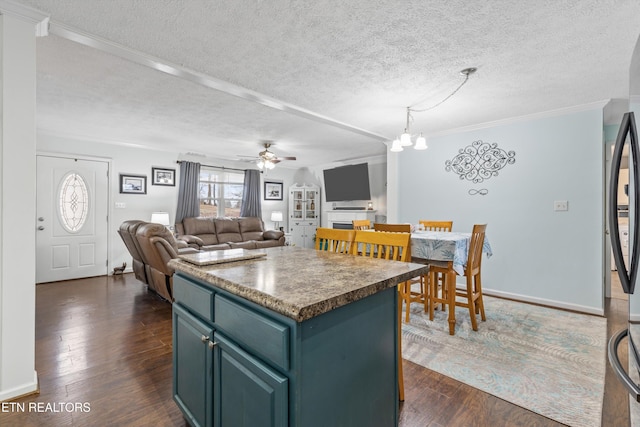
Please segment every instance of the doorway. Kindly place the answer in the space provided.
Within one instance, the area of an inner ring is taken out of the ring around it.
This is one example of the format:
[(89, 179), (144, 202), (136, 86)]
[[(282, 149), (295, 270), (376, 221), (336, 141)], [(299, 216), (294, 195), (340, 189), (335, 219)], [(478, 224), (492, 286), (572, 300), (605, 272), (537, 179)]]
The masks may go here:
[(84, 158), (73, 158), (44, 155), (37, 155), (36, 206), (36, 283), (42, 283), (88, 277), (106, 275), (108, 271), (108, 229), (109, 165), (108, 161)]

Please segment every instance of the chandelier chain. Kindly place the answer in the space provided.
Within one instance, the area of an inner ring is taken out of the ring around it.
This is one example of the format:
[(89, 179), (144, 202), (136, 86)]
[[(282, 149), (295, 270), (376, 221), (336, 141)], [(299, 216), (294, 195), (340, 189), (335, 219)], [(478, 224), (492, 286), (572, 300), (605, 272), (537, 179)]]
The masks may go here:
[(470, 72), (463, 73), (465, 76), (464, 80), (460, 84), (455, 90), (442, 100), (436, 104), (430, 107), (423, 109), (416, 109), (411, 106), (407, 107), (408, 113), (413, 112), (425, 112), (435, 108), (439, 106), (445, 102), (457, 93), (466, 83), (469, 79)]

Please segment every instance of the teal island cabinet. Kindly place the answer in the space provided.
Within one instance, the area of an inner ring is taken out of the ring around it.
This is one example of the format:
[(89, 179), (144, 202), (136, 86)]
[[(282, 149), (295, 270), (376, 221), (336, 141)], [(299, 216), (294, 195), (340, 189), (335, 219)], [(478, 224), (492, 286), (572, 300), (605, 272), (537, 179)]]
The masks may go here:
[[(288, 246), (263, 249), (264, 257), (208, 265), (187, 256), (169, 262), (176, 272), (173, 284), (173, 389), (174, 399), (191, 426), (241, 427), (296, 426), (396, 426), (398, 418), (397, 333), (397, 284), (426, 272), (425, 265), (372, 259)], [(257, 252), (238, 249), (227, 253), (233, 257), (255, 256)]]

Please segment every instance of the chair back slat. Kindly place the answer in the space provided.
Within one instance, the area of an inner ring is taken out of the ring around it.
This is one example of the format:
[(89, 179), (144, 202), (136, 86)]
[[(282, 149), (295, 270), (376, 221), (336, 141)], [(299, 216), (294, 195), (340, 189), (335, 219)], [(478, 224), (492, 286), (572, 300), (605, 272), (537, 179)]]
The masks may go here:
[(424, 226), (425, 230), (432, 231), (437, 231), (452, 232), (452, 227), (453, 221), (440, 221), (422, 220), (418, 222)]
[(339, 253), (342, 254), (349, 254), (351, 249), (352, 243), (355, 237), (355, 230), (350, 230), (326, 228), (317, 228), (316, 233), (315, 249)]
[(475, 224), (473, 228), (469, 244), (469, 249), (466, 270), (466, 275), (472, 275), (477, 274), (481, 266), (482, 256), (482, 252), (487, 224)]

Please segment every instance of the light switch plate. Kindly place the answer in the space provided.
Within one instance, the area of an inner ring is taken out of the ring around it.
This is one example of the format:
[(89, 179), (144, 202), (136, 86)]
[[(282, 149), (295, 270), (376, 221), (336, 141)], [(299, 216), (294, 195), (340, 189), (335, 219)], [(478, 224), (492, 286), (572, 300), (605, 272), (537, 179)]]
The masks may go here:
[(568, 211), (568, 201), (564, 200), (566, 201), (554, 201), (554, 211)]
[(115, 204), (115, 208), (118, 209), (122, 209), (126, 208), (126, 204), (122, 202), (116, 202)]

